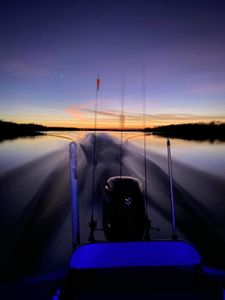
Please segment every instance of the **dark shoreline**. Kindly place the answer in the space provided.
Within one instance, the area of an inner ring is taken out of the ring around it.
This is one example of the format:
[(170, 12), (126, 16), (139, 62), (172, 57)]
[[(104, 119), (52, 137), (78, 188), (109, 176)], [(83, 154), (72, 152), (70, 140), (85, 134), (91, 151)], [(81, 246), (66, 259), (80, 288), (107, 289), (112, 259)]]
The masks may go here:
[[(213, 123), (206, 124), (202, 123), (184, 124), (162, 126), (151, 128), (145, 128), (145, 130), (139, 129), (128, 129), (122, 130), (125, 132), (144, 132), (155, 135), (168, 138), (174, 138), (186, 140), (205, 141), (213, 142), (217, 141), (221, 142), (225, 142), (225, 123), (221, 123), (211, 122)], [(0, 142), (6, 140), (10, 140), (18, 138), (34, 137), (43, 135), (47, 134), (44, 132), (55, 131), (112, 131), (117, 132), (121, 131), (120, 129), (98, 128), (97, 129), (91, 128), (85, 128), (63, 127), (49, 127), (41, 125), (31, 124), (19, 124), (11, 122), (5, 122), (0, 120)]]
[(4, 141), (5, 140), (12, 140), (18, 138), (34, 137), (44, 135), (44, 133), (40, 132), (42, 130), (42, 126), (41, 125), (29, 124), (17, 124), (12, 122), (8, 122), (0, 121), (0, 142)]
[(225, 123), (219, 123), (219, 124), (212, 122), (214, 123), (206, 124), (200, 124), (202, 123), (194, 124), (185, 124), (173, 125), (163, 126), (151, 129), (146, 129), (146, 132), (152, 133), (152, 134), (164, 137), (171, 138), (175, 138), (187, 140), (203, 141), (207, 141), (212, 142), (217, 141), (224, 142), (225, 140)]

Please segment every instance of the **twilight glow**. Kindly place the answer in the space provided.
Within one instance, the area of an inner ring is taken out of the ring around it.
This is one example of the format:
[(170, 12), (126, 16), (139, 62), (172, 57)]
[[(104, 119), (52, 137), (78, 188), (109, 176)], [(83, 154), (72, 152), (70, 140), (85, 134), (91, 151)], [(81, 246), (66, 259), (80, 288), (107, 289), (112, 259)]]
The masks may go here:
[[(143, 101), (143, 82), (145, 81), (146, 109), (147, 126), (189, 122), (225, 121), (225, 3), (221, 1), (198, 0), (152, 1), (143, 0), (137, 1), (120, 0), (108, 1), (99, 0), (93, 1), (50, 1), (23, 1), (9, 0), (0, 4), (0, 116), (2, 120), (26, 123), (31, 122), (52, 126), (93, 127), (96, 86), (96, 75), (100, 74), (101, 82), (98, 105), (98, 127), (111, 128), (120, 126), (121, 100), (124, 91), (125, 127), (140, 129), (143, 125), (142, 117)], [(145, 69), (145, 80), (143, 79), (143, 65)]]

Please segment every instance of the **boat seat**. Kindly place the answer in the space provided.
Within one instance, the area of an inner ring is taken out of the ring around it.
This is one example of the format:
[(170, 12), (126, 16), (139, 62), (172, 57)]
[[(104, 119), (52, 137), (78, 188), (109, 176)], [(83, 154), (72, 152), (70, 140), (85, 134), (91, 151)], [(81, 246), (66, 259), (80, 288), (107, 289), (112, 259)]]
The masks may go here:
[(70, 269), (93, 269), (112, 268), (143, 267), (192, 266), (199, 265), (201, 262), (201, 258), (197, 250), (189, 243), (181, 241), (166, 241), (134, 242), (104, 242), (85, 244), (77, 248), (72, 255), (70, 262)]
[(201, 258), (198, 252), (191, 244), (181, 241), (164, 241), (134, 242), (103, 242), (86, 244), (81, 246), (76, 249), (71, 258), (69, 275), (64, 288), (62, 292), (60, 300), (69, 300), (80, 299), (84, 300), (95, 299), (101, 300), (105, 299), (110, 300), (118, 299), (129, 300), (138, 299), (145, 300), (149, 299), (156, 300), (166, 299), (177, 300), (200, 300), (221, 299), (222, 290), (202, 274), (200, 266), (201, 262)]

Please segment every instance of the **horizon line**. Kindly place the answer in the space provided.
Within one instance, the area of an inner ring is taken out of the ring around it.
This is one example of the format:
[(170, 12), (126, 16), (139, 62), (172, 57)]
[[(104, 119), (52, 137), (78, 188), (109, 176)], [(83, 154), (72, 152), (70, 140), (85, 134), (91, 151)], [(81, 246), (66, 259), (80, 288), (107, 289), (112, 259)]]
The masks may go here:
[(19, 123), (11, 121), (5, 121), (0, 119), (0, 122), (5, 123), (10, 123), (18, 125), (30, 125), (43, 127), (43, 129), (67, 130), (94, 131), (140, 131), (144, 131), (147, 129), (154, 129), (162, 127), (172, 126), (187, 125), (220, 125), (225, 124), (225, 122), (220, 121), (216, 120), (208, 122), (191, 122), (177, 123), (173, 123), (161, 125), (155, 125), (143, 127), (130, 127), (124, 128), (123, 126), (123, 129), (119, 127), (96, 127), (98, 128), (92, 127), (85, 127), (65, 126), (49, 126), (36, 123)]

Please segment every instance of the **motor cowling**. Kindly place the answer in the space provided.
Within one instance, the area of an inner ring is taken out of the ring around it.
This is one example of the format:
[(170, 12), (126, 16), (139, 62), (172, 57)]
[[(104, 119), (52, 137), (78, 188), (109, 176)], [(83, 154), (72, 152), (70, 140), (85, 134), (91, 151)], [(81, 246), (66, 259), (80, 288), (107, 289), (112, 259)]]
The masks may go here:
[(125, 176), (115, 176), (108, 179), (105, 187), (105, 191), (107, 196), (103, 203), (103, 228), (106, 238), (111, 241), (128, 240), (142, 240), (145, 231), (146, 225), (146, 219), (145, 206), (143, 197), (142, 192), (142, 184), (137, 178)]

